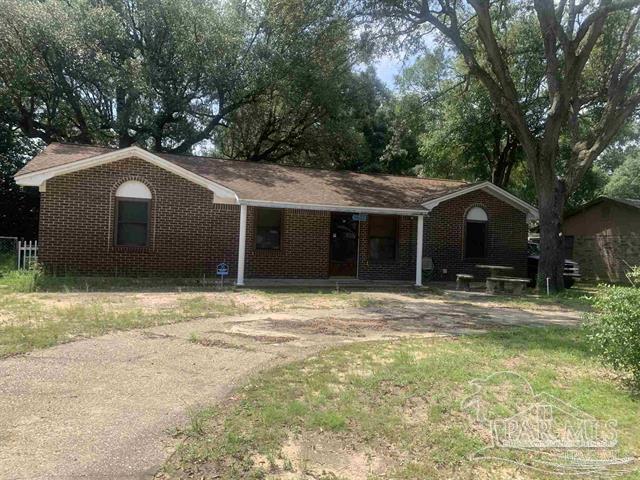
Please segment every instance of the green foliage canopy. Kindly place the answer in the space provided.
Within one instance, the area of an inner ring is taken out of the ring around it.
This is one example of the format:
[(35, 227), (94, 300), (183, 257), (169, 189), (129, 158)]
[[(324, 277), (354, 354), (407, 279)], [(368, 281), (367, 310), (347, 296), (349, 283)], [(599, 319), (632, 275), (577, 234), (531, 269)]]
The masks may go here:
[(196, 145), (212, 140), (218, 131), (229, 126), (231, 118), (238, 110), (258, 101), (275, 90), (284, 91), (283, 79), (290, 80), (295, 77), (299, 90), (308, 81), (328, 82), (350, 62), (349, 21), (333, 0), (255, 0), (248, 2), (237, 0), (70, 0), (66, 2), (26, 0), (3, 0), (0, 10), (0, 97), (9, 100), (0, 115), (0, 121), (18, 126), (26, 136), (51, 141), (70, 141), (128, 146), (135, 143), (160, 151), (188, 152)]
[(620, 167), (614, 171), (609, 181), (604, 190), (606, 195), (619, 198), (625, 198), (640, 199), (640, 152), (636, 152), (626, 157), (626, 158)]

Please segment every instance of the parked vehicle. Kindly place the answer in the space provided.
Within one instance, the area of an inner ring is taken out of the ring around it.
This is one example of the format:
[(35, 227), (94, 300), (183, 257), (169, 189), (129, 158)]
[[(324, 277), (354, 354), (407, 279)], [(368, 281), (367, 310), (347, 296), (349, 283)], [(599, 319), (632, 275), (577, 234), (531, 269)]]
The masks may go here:
[[(535, 286), (538, 271), (538, 267), (540, 255), (540, 249), (538, 244), (534, 242), (528, 242), (528, 263), (527, 267), (528, 273), (527, 275), (530, 280), (530, 286)], [(571, 288), (576, 280), (580, 280), (580, 271), (578, 263), (569, 259), (565, 259), (564, 264), (564, 284), (565, 288)]]

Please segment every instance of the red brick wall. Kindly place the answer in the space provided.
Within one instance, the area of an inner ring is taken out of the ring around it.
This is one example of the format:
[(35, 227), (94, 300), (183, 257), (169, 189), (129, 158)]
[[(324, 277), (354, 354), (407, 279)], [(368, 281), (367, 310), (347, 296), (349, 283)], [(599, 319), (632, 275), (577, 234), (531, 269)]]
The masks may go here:
[[(53, 178), (48, 181), (46, 191), (41, 198), (40, 227), (40, 260), (47, 270), (60, 274), (112, 275), (132, 276), (143, 275), (199, 276), (214, 269), (216, 264), (226, 258), (235, 272), (239, 223), (239, 206), (213, 205), (213, 192), (139, 159), (128, 159)], [(131, 179), (143, 181), (152, 191), (150, 235), (150, 246), (143, 248), (113, 247), (113, 224), (115, 191), (120, 184)]]
[(329, 262), (330, 212), (291, 209), (284, 209), (283, 213), (280, 248), (276, 250), (256, 249), (255, 245), (256, 219), (255, 208), (249, 206), (247, 222), (247, 252), (245, 277), (250, 278), (326, 278), (328, 274)]
[[(197, 276), (214, 274), (216, 264), (224, 260), (230, 265), (230, 277), (236, 277), (239, 222), (239, 206), (214, 204), (212, 192), (142, 160), (128, 159), (54, 178), (47, 182), (47, 190), (41, 197), (40, 230), (40, 260), (48, 271), (61, 274), (109, 275), (128, 276), (147, 275), (170, 276)], [(425, 220), (424, 255), (433, 257), (442, 279), (454, 279), (457, 272), (483, 273), (472, 268), (478, 261), (463, 260), (464, 215), (470, 206), (481, 205), (489, 215), (489, 257), (482, 262), (515, 265), (515, 275), (525, 275), (527, 227), (523, 213), (483, 192), (475, 192), (441, 204)], [(323, 278), (328, 277), (330, 212), (284, 209), (281, 248), (277, 250), (259, 250), (255, 248), (255, 208), (248, 207), (246, 277)], [(124, 182), (133, 179), (141, 181), (149, 187), (153, 196), (151, 207), (150, 246), (143, 248), (113, 247), (114, 198), (117, 187)], [(368, 222), (360, 222), (359, 274), (362, 279), (414, 280), (415, 271), (416, 218), (400, 216), (398, 230), (398, 259), (391, 262), (372, 262), (368, 255)], [(449, 269), (447, 275), (441, 273), (443, 268)]]
[(360, 222), (359, 237), (359, 277), (363, 279), (410, 280), (415, 280), (416, 230), (417, 221), (415, 217), (399, 216), (398, 221), (397, 249), (398, 253), (396, 260), (390, 261), (376, 261), (369, 258), (369, 221)]
[[(475, 264), (492, 264), (512, 266), (516, 268), (509, 275), (525, 277), (527, 264), (527, 235), (528, 231), (525, 214), (484, 191), (476, 191), (439, 204), (425, 219), (425, 226), (423, 255), (432, 257), (438, 272), (437, 279), (455, 280), (455, 273), (471, 273), (482, 279), (488, 272), (475, 268)], [(488, 215), (488, 255), (486, 259), (465, 260), (463, 247), (465, 218), (468, 210), (474, 206), (482, 207)], [(449, 273), (443, 274), (442, 269), (447, 269)]]
[[(48, 271), (59, 274), (138, 276), (192, 276), (211, 275), (219, 262), (226, 261), (230, 267), (230, 276), (235, 278), (237, 271), (237, 255), (240, 206), (214, 204), (212, 192), (144, 161), (136, 159), (128, 159), (51, 179), (47, 184), (47, 192), (42, 194), (40, 224), (40, 260)], [(272, 251), (255, 249), (255, 209), (249, 206), (248, 213), (245, 277), (325, 278), (328, 274), (329, 213), (284, 209), (282, 249)], [(128, 180), (140, 180), (152, 190), (150, 245), (145, 248), (113, 247), (114, 202), (116, 187)]]

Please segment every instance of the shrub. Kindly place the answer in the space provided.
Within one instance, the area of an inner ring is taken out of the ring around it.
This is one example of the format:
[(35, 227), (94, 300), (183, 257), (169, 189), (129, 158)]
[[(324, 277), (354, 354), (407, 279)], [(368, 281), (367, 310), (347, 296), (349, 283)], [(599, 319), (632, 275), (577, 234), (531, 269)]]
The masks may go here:
[(4, 253), (0, 253), (0, 274), (5, 273), (3, 272), (8, 272), (16, 268), (16, 264), (17, 260), (16, 256), (14, 252), (6, 252)]
[(587, 337), (593, 349), (602, 359), (607, 364), (619, 371), (627, 372), (632, 375), (632, 383), (635, 388), (640, 388), (640, 288), (604, 285), (599, 287), (594, 300), (594, 312), (588, 316), (586, 327), (588, 331)]
[(8, 287), (12, 291), (16, 292), (27, 293), (36, 291), (43, 276), (42, 274), (42, 270), (36, 263), (26, 270), (15, 270), (5, 273), (2, 278), (2, 283)]

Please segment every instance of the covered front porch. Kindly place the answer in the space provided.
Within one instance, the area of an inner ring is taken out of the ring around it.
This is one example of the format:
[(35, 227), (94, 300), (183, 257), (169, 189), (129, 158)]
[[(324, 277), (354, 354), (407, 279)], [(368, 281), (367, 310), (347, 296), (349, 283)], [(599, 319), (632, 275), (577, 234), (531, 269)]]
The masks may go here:
[(422, 286), (422, 262), (424, 238), (424, 211), (378, 208), (321, 207), (306, 205), (274, 204), (270, 202), (249, 202), (240, 204), (236, 284), (240, 286), (265, 284), (294, 285), (304, 279), (305, 285), (315, 282), (314, 286), (363, 285), (368, 282), (379, 285), (385, 284), (400, 286)]

